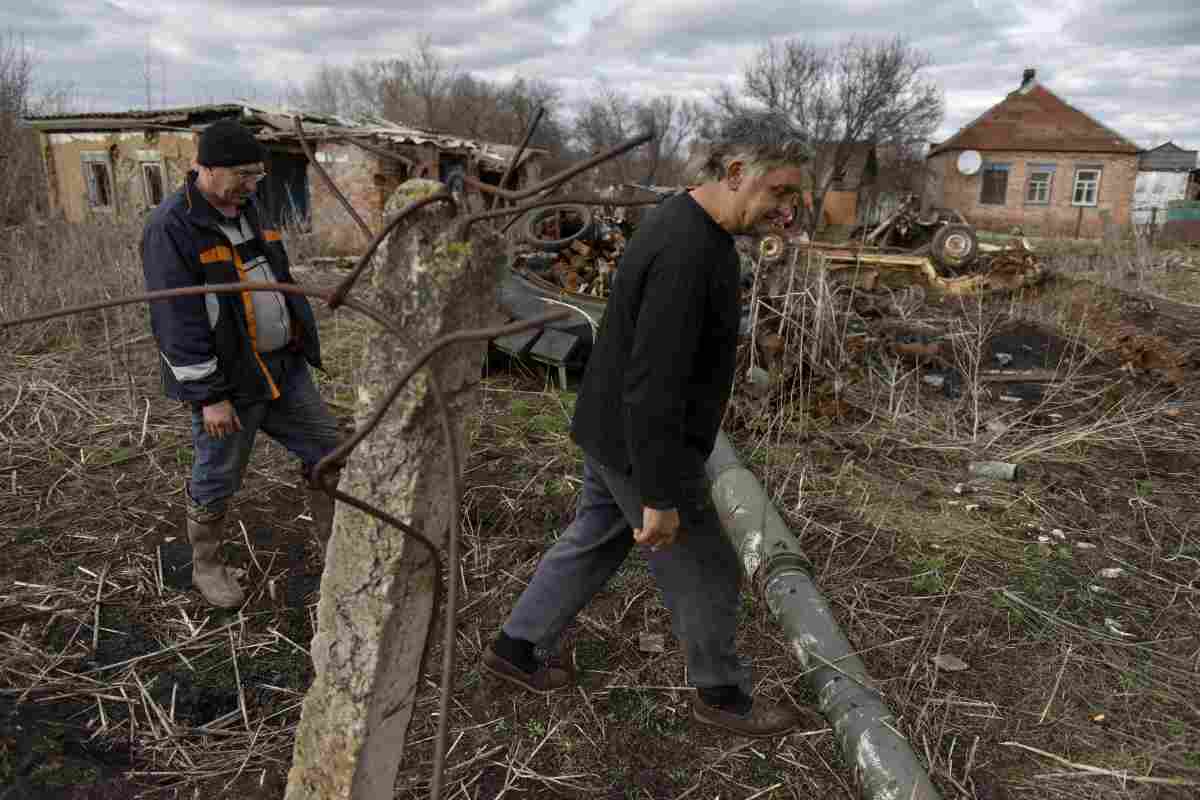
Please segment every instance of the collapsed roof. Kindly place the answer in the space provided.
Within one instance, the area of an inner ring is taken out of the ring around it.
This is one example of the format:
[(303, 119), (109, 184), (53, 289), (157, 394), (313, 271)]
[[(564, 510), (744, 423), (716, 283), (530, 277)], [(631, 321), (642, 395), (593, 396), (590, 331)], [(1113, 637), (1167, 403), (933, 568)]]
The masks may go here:
[[(153, 129), (197, 132), (218, 119), (238, 118), (255, 132), (262, 142), (296, 143), (295, 120), (299, 117), (304, 127), (305, 136), (315, 141), (343, 140), (368, 142), (383, 146), (432, 144), (440, 150), (469, 154), (489, 169), (503, 170), (516, 150), (515, 146), (455, 136), (447, 133), (405, 125), (380, 118), (357, 120), (341, 116), (278, 108), (241, 102), (178, 107), (165, 109), (30, 116), (24, 119), (34, 129), (45, 132), (86, 132)], [(544, 149), (526, 147), (521, 160), (522, 164), (532, 158), (547, 155)]]

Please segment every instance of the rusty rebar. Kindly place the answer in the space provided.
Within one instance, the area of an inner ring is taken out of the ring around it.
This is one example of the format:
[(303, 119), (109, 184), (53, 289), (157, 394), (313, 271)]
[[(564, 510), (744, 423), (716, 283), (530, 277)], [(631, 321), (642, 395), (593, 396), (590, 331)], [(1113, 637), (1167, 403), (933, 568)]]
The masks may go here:
[[(567, 168), (537, 184), (524, 189), (511, 191), (488, 185), (491, 193), (511, 202), (516, 202), (531, 197), (547, 190), (556, 188), (569, 179), (600, 164), (619, 156), (653, 139), (654, 131), (648, 131), (624, 141), (580, 163)], [(472, 181), (472, 185), (479, 186), (479, 181)]]
[[(374, 505), (341, 491), (329, 481), (331, 471), (340, 467), (358, 444), (375, 430), (412, 377), (446, 347), (518, 333), (568, 318), (570, 310), (559, 309), (538, 317), (505, 325), (461, 331), (443, 336), (426, 346), (397, 379), (386, 397), (378, 404), (369, 418), (353, 435), (319, 461), (313, 473), (313, 481), (334, 500), (342, 502), (392, 526), (421, 544), (429, 553), (435, 575), (442, 575), (442, 562), (438, 548), (425, 534)], [(431, 370), (428, 378), (447, 447), (451, 505), (446, 547), (449, 575), (445, 610), (443, 656), (439, 703), (440, 709), (431, 782), (431, 799), (440, 797), (448, 736), (450, 687), (455, 661), (454, 637), (457, 619), (457, 583), (453, 576), (458, 574), (461, 500), (460, 456), (449, 409), (435, 372)], [(273, 282), (244, 282), (179, 288), (96, 302), (14, 320), (0, 320), (0, 329), (121, 305), (208, 294), (232, 294), (247, 291), (274, 291), (329, 300), (331, 293), (290, 284)], [(347, 297), (343, 305), (368, 317), (397, 337), (402, 334), (383, 313), (366, 303)], [(418, 675), (424, 673), (433, 629), (432, 624), (423, 644)], [(437, 617), (441, 600), (441, 582), (434, 580), (431, 616)]]
[[(373, 236), (326, 172), (314, 158), (297, 117), (295, 129), (310, 160), (371, 241), (352, 273), (332, 290), (320, 290), (282, 282), (241, 282), (183, 287), (88, 303), (0, 322), (1, 329), (125, 305), (199, 295), (269, 291), (322, 299), (332, 310), (343, 305), (371, 319), (394, 336), (402, 333), (381, 310), (348, 296), (378, 247), (398, 226), (418, 209), (436, 202), (454, 202), (445, 189), (410, 203)], [(384, 522), (420, 543), (429, 552), (436, 575), (440, 576), (442, 564), (438, 547), (424, 534), (380, 508), (330, 485), (331, 471), (342, 464), (357, 445), (375, 430), (410, 379), (446, 347), (462, 343), (490, 339), (535, 328), (569, 317), (570, 309), (560, 309), (532, 319), (489, 328), (474, 329), (448, 334), (427, 345), (397, 379), (385, 399), (378, 404), (367, 421), (352, 436), (319, 461), (313, 473), (312, 482), (332, 498)], [(429, 795), (437, 800), (443, 783), (449, 719), (449, 703), (455, 658), (455, 634), (457, 619), (457, 587), (461, 502), (461, 463), (450, 410), (434, 371), (430, 370), (430, 387), (447, 446), (451, 505), (446, 545), (449, 570), (439, 704), (439, 718)], [(508, 193), (508, 199), (523, 199), (558, 185), (569, 178), (648, 141), (651, 135), (644, 133), (522, 192)], [(472, 221), (516, 213), (561, 201), (545, 198), (526, 205), (468, 216), (459, 230), (465, 236)], [(432, 637), (431, 624), (423, 645), (418, 675), (423, 674)], [(437, 616), (441, 593), (440, 581), (434, 580), (431, 618)], [(612, 205), (637, 205), (639, 201), (605, 202)]]
[(330, 308), (335, 309), (344, 302), (345, 298), (368, 265), (377, 249), (383, 242), (409, 215), (423, 207), (436, 202), (447, 202), (455, 206), (454, 200), (447, 191), (443, 189), (411, 203), (386, 222), (384, 227), (370, 242), (367, 248), (352, 271), (337, 287), (332, 294), (329, 301)]
[(294, 120), (294, 129), (307, 158), (322, 179), (357, 225), (368, 242), (372, 241), (373, 235), (369, 227), (354, 208), (329, 175), (322, 164), (318, 161), (304, 134), (301, 115), (297, 114)]
[[(499, 189), (506, 189), (508, 182), (518, 165), (521, 157), (532, 138), (545, 113), (544, 106), (539, 105), (535, 111), (533, 116), (521, 141), (514, 152), (498, 185)], [(492, 202), (489, 206), (489, 211), (495, 207), (496, 197), (493, 197)]]

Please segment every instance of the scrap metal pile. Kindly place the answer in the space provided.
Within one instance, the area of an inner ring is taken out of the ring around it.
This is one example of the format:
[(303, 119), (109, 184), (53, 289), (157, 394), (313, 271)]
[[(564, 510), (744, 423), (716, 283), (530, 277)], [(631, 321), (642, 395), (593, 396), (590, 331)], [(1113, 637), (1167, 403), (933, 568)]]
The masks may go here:
[(617, 267), (634, 229), (633, 223), (623, 215), (604, 213), (596, 209), (575, 205), (546, 208), (526, 220), (521, 243), (514, 254), (513, 265), (517, 272), (545, 281), (566, 292), (604, 298), (608, 296)]
[[(886, 219), (858, 239), (841, 243), (809, 242), (804, 235), (766, 236), (748, 259), (743, 253), (744, 272), (752, 283), (756, 262), (797, 258), (820, 266), (834, 282), (849, 282), (867, 292), (918, 284), (933, 292), (955, 296), (1032, 287), (1047, 277), (1042, 263), (1026, 240), (1020, 238), (1002, 246), (979, 241), (973, 227), (954, 211), (936, 210), (921, 218), (911, 197)], [(636, 217), (623, 208), (612, 212), (600, 207), (563, 203), (541, 209), (525, 218), (517, 229), (517, 242), (512, 259), (513, 272), (529, 280), (539, 292), (574, 298), (582, 302), (603, 303), (608, 296), (625, 248), (635, 229)]]
[(824, 259), (827, 272), (831, 278), (852, 283), (868, 291), (880, 288), (918, 284), (947, 295), (958, 296), (994, 291), (1013, 290), (1038, 285), (1046, 276), (1044, 266), (1027, 241), (1022, 239), (1005, 246), (978, 244), (977, 254), (961, 274), (944, 274), (947, 270), (928, 256), (886, 252), (878, 248), (814, 244), (812, 249)]

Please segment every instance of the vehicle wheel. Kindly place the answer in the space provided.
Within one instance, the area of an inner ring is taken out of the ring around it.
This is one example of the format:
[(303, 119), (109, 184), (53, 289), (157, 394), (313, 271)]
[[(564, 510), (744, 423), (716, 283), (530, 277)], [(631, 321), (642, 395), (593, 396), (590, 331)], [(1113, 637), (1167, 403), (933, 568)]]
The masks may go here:
[(959, 271), (970, 265), (978, 255), (978, 239), (973, 228), (966, 225), (945, 225), (936, 232), (931, 243), (931, 256), (937, 265), (953, 271)]
[[(562, 204), (543, 208), (530, 213), (525, 222), (523, 234), (527, 242), (545, 251), (555, 252), (562, 249), (575, 240), (592, 238), (594, 231), (592, 208), (579, 204)], [(542, 238), (544, 225), (551, 219), (556, 217), (562, 229), (571, 232), (567, 235), (557, 239)]]

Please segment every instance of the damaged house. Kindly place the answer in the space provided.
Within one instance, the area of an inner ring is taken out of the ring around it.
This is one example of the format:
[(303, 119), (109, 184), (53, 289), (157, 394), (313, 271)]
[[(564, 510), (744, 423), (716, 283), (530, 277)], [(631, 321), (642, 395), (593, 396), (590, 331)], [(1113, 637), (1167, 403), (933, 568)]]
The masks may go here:
[[(848, 150), (844, 167), (834, 173), (824, 199), (822, 210), (821, 227), (836, 226), (851, 226), (857, 223), (863, 214), (873, 210), (876, 197), (875, 185), (879, 170), (875, 144), (867, 142), (821, 144), (817, 146), (818, 153), (815, 163), (809, 165), (808, 169), (831, 169), (837, 160), (837, 151), (840, 147)], [(813, 193), (805, 191), (805, 202), (811, 207)]]
[[(199, 131), (218, 119), (237, 118), (252, 129), (267, 150), (267, 176), (259, 185), (259, 199), (274, 225), (296, 225), (327, 237), (333, 245), (358, 246), (362, 237), (310, 164), (294, 128), (297, 114), (238, 103), (155, 110), (28, 117), (25, 121), (38, 133), (51, 207), (70, 221), (81, 221), (90, 216), (137, 218), (182, 184), (196, 152)], [(383, 121), (364, 123), (329, 116), (302, 114), (300, 118), (314, 155), (367, 223), (378, 227), (386, 201), (399, 184), (411, 177), (430, 177), (460, 187), (466, 175), (497, 185), (515, 149), (511, 146), (472, 140)], [(537, 181), (544, 151), (528, 147), (510, 180), (510, 187)]]
[(1198, 168), (1197, 151), (1184, 149), (1169, 141), (1159, 146), (1140, 153), (1134, 197), (1134, 222), (1139, 225), (1155, 224), (1160, 227), (1166, 223), (1171, 202), (1200, 199), (1200, 172)]
[(1026, 69), (1020, 87), (946, 141), (932, 145), (926, 158), (931, 181), (925, 205), (956, 209), (977, 227), (1002, 231), (1020, 228), (1025, 235), (1095, 237), (1130, 227), (1140, 148), (1127, 138), (1069, 104), (1036, 80), (1036, 70)]

